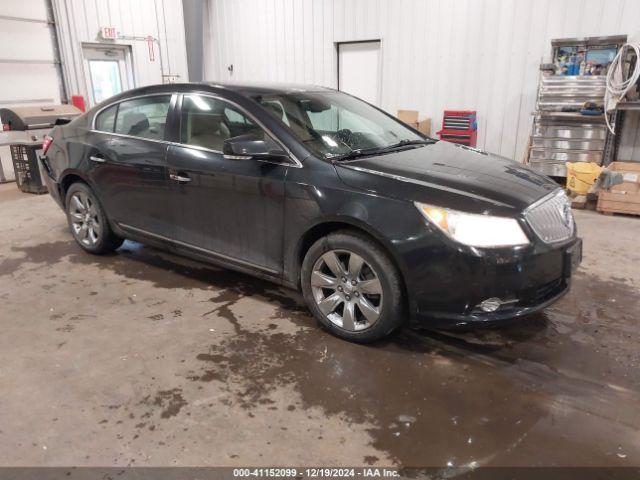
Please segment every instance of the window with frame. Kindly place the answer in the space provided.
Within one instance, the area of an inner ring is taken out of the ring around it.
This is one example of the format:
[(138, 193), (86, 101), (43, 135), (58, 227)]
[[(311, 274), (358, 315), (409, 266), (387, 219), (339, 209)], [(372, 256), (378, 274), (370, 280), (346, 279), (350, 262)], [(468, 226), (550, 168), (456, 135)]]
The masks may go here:
[(219, 152), (223, 151), (224, 141), (230, 138), (246, 134), (266, 135), (263, 129), (259, 126), (239, 109), (230, 103), (218, 98), (200, 95), (185, 95), (183, 98), (181, 114), (181, 143), (205, 148)]
[(99, 131), (110, 132), (114, 131), (117, 109), (118, 105), (116, 104), (102, 111), (96, 116), (94, 128)]
[(155, 140), (164, 140), (167, 116), (171, 100), (171, 95), (159, 95), (138, 98), (121, 102), (119, 104), (116, 117), (115, 128), (115, 133)]

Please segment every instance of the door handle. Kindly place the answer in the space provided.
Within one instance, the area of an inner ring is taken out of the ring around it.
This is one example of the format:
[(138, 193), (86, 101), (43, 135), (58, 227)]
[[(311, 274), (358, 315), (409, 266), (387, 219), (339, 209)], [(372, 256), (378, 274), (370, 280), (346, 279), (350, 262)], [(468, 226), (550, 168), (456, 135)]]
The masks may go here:
[(169, 175), (169, 178), (175, 181), (182, 183), (187, 183), (192, 181), (191, 177), (174, 174), (173, 173)]
[(93, 156), (89, 156), (89, 160), (90, 160), (97, 163), (102, 163), (106, 162), (106, 160), (103, 156), (99, 155), (91, 155)]

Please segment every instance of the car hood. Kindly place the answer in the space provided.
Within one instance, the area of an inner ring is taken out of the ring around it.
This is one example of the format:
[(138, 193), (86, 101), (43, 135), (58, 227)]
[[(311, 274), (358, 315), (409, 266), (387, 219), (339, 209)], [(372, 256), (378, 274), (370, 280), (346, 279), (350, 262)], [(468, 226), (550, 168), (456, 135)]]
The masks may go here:
[(336, 163), (336, 169), (341, 180), (348, 186), (378, 194), (411, 201), (416, 201), (478, 213), (499, 213), (511, 215), (522, 211), (536, 201), (558, 188), (557, 184), (549, 178), (535, 172), (523, 165), (505, 158), (455, 144), (440, 141), (436, 143), (391, 153)]

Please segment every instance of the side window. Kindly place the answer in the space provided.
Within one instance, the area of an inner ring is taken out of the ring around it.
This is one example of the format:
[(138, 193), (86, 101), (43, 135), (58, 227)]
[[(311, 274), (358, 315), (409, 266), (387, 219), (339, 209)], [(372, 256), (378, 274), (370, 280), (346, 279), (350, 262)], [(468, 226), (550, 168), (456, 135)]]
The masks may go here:
[(129, 135), (149, 139), (160, 140), (164, 139), (167, 115), (171, 99), (171, 95), (145, 97), (121, 102), (119, 106), (116, 118), (115, 133)]
[(113, 132), (114, 130), (116, 116), (118, 105), (116, 104), (104, 110), (98, 114), (95, 120), (95, 129), (99, 131), (109, 132)]
[(181, 143), (202, 147), (222, 152), (224, 141), (229, 138), (249, 133), (257, 133), (262, 134), (263, 130), (237, 108), (225, 101), (217, 98), (197, 95), (184, 95), (181, 113)]

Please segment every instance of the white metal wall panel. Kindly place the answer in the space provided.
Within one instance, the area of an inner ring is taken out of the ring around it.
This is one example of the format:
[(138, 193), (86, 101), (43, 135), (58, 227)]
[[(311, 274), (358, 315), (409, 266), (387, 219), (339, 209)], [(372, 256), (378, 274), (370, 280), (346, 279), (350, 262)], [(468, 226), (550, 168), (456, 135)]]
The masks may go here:
[[(130, 38), (116, 40), (114, 44), (131, 46), (134, 82), (136, 87), (164, 82), (163, 75), (179, 75), (178, 81), (187, 81), (186, 45), (184, 35), (184, 26), (181, 0), (94, 0), (54, 0), (59, 26), (59, 41), (64, 62), (63, 67), (69, 88), (68, 95), (80, 94), (89, 99), (84, 71), (85, 65), (82, 54), (82, 43), (101, 43), (99, 34), (101, 27), (108, 26), (115, 27), (119, 35)], [(150, 61), (147, 42), (143, 39), (148, 36), (158, 39), (159, 45), (155, 43), (155, 61)]]
[[(1, 0), (0, 5), (0, 16), (13, 18), (0, 18), (0, 104), (9, 105), (32, 101), (43, 103), (58, 103), (60, 95), (58, 77), (54, 60), (54, 53), (50, 27), (47, 23), (47, 8), (44, 0)], [(27, 19), (35, 21), (18, 20)]]
[[(337, 58), (335, 42), (381, 39), (382, 85), (381, 106), (392, 113), (401, 108), (416, 109), (433, 119), (433, 133), (440, 129), (442, 110), (447, 109), (478, 109), (479, 147), (518, 160), (523, 158), (529, 137), (538, 81), (538, 67), (541, 61), (550, 61), (551, 38), (624, 34), (640, 39), (640, 0), (209, 0), (209, 21), (205, 29), (205, 78), (223, 81), (256, 81), (263, 80), (308, 83), (337, 87)], [(233, 75), (226, 69), (233, 64)]]

